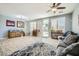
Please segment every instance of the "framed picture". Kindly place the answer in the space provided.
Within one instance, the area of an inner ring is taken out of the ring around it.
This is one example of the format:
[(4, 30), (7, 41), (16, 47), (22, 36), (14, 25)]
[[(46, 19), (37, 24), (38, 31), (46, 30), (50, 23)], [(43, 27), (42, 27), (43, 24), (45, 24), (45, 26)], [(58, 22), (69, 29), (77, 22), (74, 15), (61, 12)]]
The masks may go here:
[(15, 25), (15, 21), (10, 20), (6, 20), (6, 26), (10, 26), (14, 27)]
[(24, 22), (22, 21), (17, 21), (17, 27), (20, 28), (24, 28)]

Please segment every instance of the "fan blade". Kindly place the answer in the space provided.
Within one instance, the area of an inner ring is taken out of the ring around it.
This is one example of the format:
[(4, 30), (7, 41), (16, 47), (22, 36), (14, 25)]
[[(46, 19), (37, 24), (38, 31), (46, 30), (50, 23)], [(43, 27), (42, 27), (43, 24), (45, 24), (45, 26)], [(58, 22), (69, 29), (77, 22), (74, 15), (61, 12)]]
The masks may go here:
[(56, 7), (57, 7), (62, 3), (57, 3)]
[(55, 7), (55, 4), (57, 3), (53, 3), (53, 7)]
[(67, 7), (57, 7), (57, 9), (65, 9)]

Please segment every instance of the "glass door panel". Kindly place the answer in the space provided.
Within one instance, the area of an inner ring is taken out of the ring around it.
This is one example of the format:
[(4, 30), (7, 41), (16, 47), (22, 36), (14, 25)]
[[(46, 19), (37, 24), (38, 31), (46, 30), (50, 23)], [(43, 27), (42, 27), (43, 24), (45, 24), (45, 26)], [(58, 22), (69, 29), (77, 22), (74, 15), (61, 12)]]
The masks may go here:
[(61, 30), (63, 33), (65, 30), (65, 17), (58, 17), (60, 18), (52, 19), (51, 20), (51, 30), (54, 31)]
[(44, 37), (48, 37), (49, 35), (49, 28), (48, 30), (49, 26), (49, 21), (50, 20), (47, 19), (43, 20), (42, 31), (43, 38)]
[(35, 30), (36, 30), (36, 22), (30, 22), (30, 35), (32, 35), (32, 31)]

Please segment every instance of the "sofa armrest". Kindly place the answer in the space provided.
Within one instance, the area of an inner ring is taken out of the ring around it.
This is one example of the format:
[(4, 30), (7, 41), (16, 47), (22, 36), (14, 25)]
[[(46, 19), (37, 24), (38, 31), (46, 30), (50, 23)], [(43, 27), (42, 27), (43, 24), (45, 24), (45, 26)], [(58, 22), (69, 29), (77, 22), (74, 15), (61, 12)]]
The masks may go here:
[(79, 45), (79, 42), (75, 43), (74, 43), (65, 48), (62, 52), (63, 55), (65, 55), (69, 54), (72, 50), (73, 49), (78, 45)]

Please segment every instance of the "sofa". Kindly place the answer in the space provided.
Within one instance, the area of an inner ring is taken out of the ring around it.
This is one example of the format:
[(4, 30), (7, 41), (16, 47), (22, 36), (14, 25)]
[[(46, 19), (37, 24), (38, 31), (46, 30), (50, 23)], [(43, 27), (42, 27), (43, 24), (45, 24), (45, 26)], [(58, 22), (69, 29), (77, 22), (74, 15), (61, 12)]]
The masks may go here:
[(58, 37), (58, 45), (56, 51), (56, 56), (79, 56), (79, 36), (75, 33), (71, 31), (66, 32), (63, 36)]

